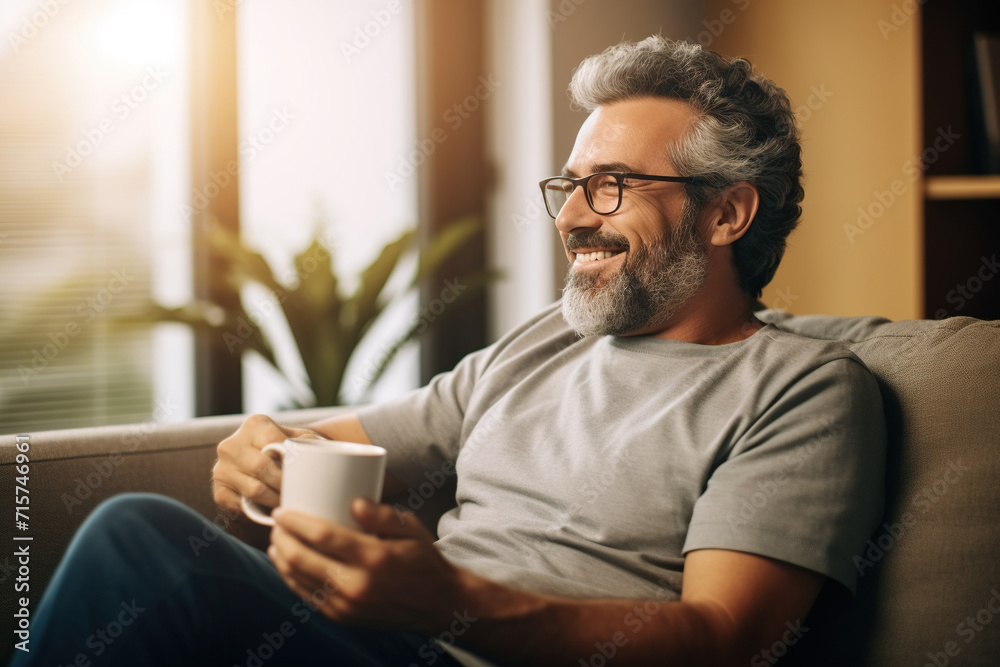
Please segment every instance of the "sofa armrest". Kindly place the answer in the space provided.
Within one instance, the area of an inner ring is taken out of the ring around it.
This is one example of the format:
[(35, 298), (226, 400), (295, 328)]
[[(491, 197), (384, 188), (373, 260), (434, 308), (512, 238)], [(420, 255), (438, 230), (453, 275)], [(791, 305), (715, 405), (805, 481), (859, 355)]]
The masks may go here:
[[(15, 598), (28, 597), (33, 610), (77, 528), (100, 502), (116, 494), (131, 492), (151, 492), (173, 497), (251, 543), (261, 543), (268, 533), (247, 522), (230, 522), (219, 514), (211, 495), (211, 469), (216, 459), (216, 444), (239, 428), (244, 415), (199, 418), (177, 423), (148, 422), (140, 424), (42, 432), (28, 434), (30, 465), (28, 480), (27, 530), (16, 529), (14, 513), (17, 442), (18, 435), (0, 435), (0, 472), (3, 506), (8, 513), (0, 523), (0, 543), (7, 545), (0, 554), (0, 631), (4, 637), (12, 637)], [(328, 417), (344, 408), (326, 408), (284, 412), (274, 415), (279, 423), (300, 426)], [(15, 592), (14, 580), (18, 575), (18, 564), (12, 552), (21, 545), (28, 545), (30, 553), (28, 591)], [(14, 535), (31, 537), (32, 541), (14, 542)]]

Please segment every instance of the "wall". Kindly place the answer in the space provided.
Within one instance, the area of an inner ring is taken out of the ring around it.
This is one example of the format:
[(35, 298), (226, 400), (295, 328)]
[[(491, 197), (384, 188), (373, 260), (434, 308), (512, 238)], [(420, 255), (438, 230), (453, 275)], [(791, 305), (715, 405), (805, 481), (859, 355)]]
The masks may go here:
[(492, 176), (488, 208), (490, 227), (487, 245), (491, 267), (503, 272), (503, 278), (494, 282), (490, 290), (489, 335), (493, 341), (539, 312), (559, 296), (552, 288), (554, 227), (542, 204), (538, 181), (549, 174), (551, 161), (551, 128), (550, 67), (551, 31), (547, 13), (549, 0), (489, 0), (487, 14), (489, 23), (486, 72), (499, 83), (497, 93), (488, 100), (486, 109), (488, 152)]
[[(762, 298), (767, 305), (796, 312), (844, 315), (879, 314), (895, 319), (922, 317), (921, 220), (922, 183), (906, 166), (920, 151), (919, 116), (919, 17), (906, 14), (891, 0), (847, 0), (837, 3), (748, 0), (661, 1), (653, 0), (548, 0), (517, 0), (509, 10), (506, 3), (494, 3), (491, 34), (494, 63), (512, 81), (534, 75), (530, 83), (518, 83), (506, 103), (521, 110), (518, 123), (492, 135), (495, 167), (494, 238), (516, 239), (493, 253), (511, 276), (492, 313), (491, 337), (496, 337), (540, 304), (558, 298), (567, 264), (550, 219), (530, 206), (536, 191), (530, 182), (557, 172), (569, 154), (585, 114), (571, 109), (565, 92), (573, 70), (583, 58), (623, 39), (638, 40), (654, 33), (694, 41), (730, 56), (745, 56), (789, 93), (803, 129), (806, 196), (801, 227), (791, 236), (783, 265)], [(524, 174), (548, 160), (550, 174)], [(551, 287), (534, 291), (546, 272), (550, 275)], [(538, 246), (544, 245), (552, 260), (540, 259)], [(549, 69), (533, 66), (547, 56)], [(552, 101), (542, 99), (546, 84)], [(508, 112), (497, 107), (495, 119)], [(538, 146), (548, 138), (551, 149)], [(859, 220), (859, 208), (870, 213)]]
[(840, 2), (802, 2), (798, 0), (708, 0), (705, 11), (712, 49), (731, 56), (744, 56), (789, 93), (802, 127), (806, 194), (801, 227), (792, 235), (782, 266), (762, 298), (768, 305), (802, 313), (845, 315), (877, 314), (896, 319), (922, 317), (921, 228), (922, 181), (910, 162), (920, 152), (919, 17), (906, 14), (893, 0), (844, 0)]

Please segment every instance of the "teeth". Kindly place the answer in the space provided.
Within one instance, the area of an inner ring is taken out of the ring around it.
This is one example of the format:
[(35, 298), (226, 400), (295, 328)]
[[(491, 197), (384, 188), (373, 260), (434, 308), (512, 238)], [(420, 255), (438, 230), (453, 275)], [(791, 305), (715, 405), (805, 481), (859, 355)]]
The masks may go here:
[(619, 252), (603, 251), (594, 251), (596, 252), (584, 253), (577, 253), (575, 257), (577, 262), (590, 262), (602, 259), (606, 259), (615, 256)]

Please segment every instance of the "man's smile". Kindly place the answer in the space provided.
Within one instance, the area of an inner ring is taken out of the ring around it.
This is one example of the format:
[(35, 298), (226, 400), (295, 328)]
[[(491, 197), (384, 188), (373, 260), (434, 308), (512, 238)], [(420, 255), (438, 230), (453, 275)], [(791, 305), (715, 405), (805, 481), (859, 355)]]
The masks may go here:
[(586, 268), (597, 268), (602, 267), (614, 261), (620, 256), (624, 257), (625, 251), (618, 249), (605, 250), (603, 249), (588, 249), (584, 248), (571, 252), (574, 258), (573, 269)]
[(582, 234), (569, 234), (565, 240), (565, 247), (573, 262), (573, 270), (587, 269), (592, 270), (602, 269), (607, 266), (621, 263), (627, 255), (629, 248), (629, 242), (623, 235), (605, 231), (598, 231)]

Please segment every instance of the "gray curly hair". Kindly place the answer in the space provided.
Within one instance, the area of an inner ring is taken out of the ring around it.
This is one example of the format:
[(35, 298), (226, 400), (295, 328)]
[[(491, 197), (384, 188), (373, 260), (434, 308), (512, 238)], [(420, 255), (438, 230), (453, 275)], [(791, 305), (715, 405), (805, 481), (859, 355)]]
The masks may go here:
[(803, 195), (799, 134), (787, 94), (771, 81), (754, 72), (751, 64), (743, 58), (729, 59), (695, 44), (653, 36), (636, 43), (620, 43), (584, 60), (575, 71), (568, 91), (573, 102), (588, 111), (622, 100), (651, 96), (676, 99), (688, 103), (699, 116), (684, 138), (667, 149), (669, 157), (680, 175), (700, 177), (685, 186), (691, 204), (699, 211), (725, 187), (742, 180), (756, 186), (760, 199), (757, 214), (747, 233), (733, 244), (732, 251), (741, 290), (757, 299), (773, 277), (783, 255), (787, 237), (798, 223)]

